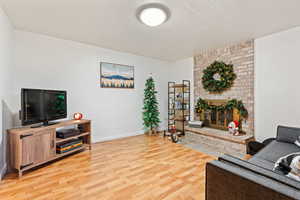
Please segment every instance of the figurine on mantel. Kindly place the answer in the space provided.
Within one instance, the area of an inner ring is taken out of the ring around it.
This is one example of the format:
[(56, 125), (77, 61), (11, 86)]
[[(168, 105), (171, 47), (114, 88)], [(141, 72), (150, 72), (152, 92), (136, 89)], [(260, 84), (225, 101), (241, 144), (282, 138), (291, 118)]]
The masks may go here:
[(229, 123), (228, 126), (229, 133), (235, 135), (233, 136), (238, 136), (239, 134), (239, 122), (237, 120), (233, 120), (235, 121)]

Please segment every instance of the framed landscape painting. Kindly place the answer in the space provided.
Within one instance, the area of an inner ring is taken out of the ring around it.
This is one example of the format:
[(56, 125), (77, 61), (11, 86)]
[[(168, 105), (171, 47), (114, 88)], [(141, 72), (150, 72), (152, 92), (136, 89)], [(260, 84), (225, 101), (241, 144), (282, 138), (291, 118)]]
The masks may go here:
[(102, 62), (100, 64), (100, 83), (102, 88), (126, 88), (133, 89), (134, 87), (134, 67), (132, 66), (117, 64)]

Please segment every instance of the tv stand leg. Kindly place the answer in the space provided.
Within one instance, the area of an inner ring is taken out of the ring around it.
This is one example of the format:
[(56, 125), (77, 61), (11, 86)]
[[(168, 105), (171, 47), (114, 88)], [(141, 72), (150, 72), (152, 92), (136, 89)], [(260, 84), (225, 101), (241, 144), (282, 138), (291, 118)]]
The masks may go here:
[(23, 173), (20, 169), (18, 172), (18, 177), (21, 178), (23, 174)]

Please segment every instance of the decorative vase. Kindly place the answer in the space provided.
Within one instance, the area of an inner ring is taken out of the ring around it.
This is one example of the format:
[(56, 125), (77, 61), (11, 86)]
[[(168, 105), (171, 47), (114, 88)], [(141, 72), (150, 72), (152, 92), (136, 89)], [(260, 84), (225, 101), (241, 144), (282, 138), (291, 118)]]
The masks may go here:
[(77, 120), (81, 120), (83, 118), (83, 114), (81, 113), (75, 113), (73, 116), (74, 119)]

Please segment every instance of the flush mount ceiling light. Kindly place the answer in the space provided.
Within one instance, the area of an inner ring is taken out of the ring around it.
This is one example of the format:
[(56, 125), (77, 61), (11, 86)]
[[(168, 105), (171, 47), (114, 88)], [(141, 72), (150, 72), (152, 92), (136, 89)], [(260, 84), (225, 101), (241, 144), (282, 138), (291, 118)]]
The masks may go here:
[(154, 27), (162, 24), (168, 20), (170, 16), (170, 10), (165, 6), (161, 4), (157, 3), (149, 3), (151, 4), (146, 4), (138, 8), (137, 13), (137, 17), (139, 21), (148, 26)]

